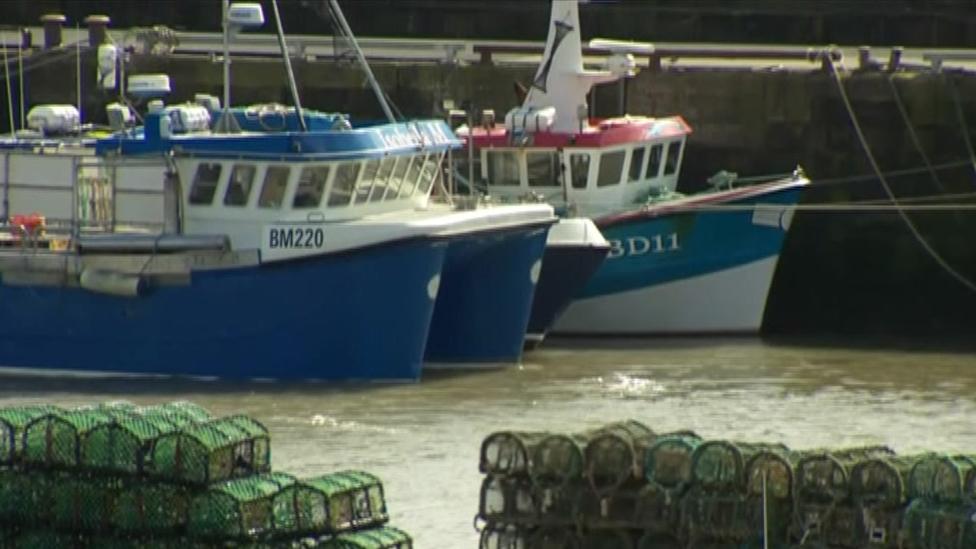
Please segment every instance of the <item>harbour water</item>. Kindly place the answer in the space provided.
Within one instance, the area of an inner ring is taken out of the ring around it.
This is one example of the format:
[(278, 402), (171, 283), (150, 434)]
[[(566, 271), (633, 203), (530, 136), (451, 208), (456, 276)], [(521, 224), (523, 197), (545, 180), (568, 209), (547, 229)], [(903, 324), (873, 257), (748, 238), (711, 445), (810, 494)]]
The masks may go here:
[(414, 385), (338, 387), (320, 384), (236, 383), (182, 379), (39, 377), (8, 371), (0, 375), (0, 406), (36, 402), (75, 406), (117, 399), (144, 405), (180, 399), (192, 400), (217, 414), (246, 413), (263, 422), (272, 432), (273, 467), (305, 477), (354, 467), (377, 473), (384, 481), (393, 524), (411, 533), (420, 549), (464, 549), (478, 546), (472, 523), (479, 502), (478, 450), (482, 437), (495, 430), (544, 430), (572, 432), (631, 417), (659, 431), (693, 429), (704, 437), (754, 441), (779, 441), (797, 449), (886, 443), (900, 453), (930, 450), (976, 453), (976, 354), (973, 349), (939, 344), (918, 348), (880, 344), (868, 347), (818, 342), (789, 343), (755, 339), (634, 339), (589, 341), (555, 341), (525, 356), (522, 367), (475, 373), (437, 373)]

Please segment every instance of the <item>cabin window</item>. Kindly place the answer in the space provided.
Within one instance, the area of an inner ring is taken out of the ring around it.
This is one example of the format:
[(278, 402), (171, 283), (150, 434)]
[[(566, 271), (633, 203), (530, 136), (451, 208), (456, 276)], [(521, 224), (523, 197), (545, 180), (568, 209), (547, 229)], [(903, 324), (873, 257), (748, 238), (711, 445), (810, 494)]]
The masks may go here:
[(572, 187), (578, 189), (586, 189), (589, 175), (590, 159), (590, 154), (576, 153), (570, 156), (570, 166)]
[(270, 166), (266, 169), (258, 204), (262, 208), (280, 208), (282, 204), (286, 189), (290, 173), (290, 168), (282, 166)]
[(213, 201), (217, 186), (221, 173), (222, 166), (218, 163), (201, 163), (198, 167), (191, 188), (189, 198), (189, 203), (196, 205), (210, 205)]
[(328, 206), (345, 206), (349, 204), (352, 197), (353, 189), (360, 172), (361, 165), (359, 162), (342, 164), (337, 168), (328, 202)]
[(398, 161), (392, 177), (389, 183), (387, 192), (384, 198), (396, 198), (403, 183), (411, 164), (413, 158), (410, 156), (403, 156)]
[(554, 151), (548, 152), (531, 152), (526, 154), (527, 168), (527, 179), (529, 187), (548, 187), (559, 186), (558, 173), (558, 154)]
[(681, 143), (677, 141), (669, 144), (664, 170), (664, 175), (670, 175), (675, 173), (678, 167), (678, 165), (681, 147)]
[(383, 160), (378, 174), (374, 182), (369, 198), (372, 203), (381, 199), (385, 193), (390, 181), (391, 176), (397, 162), (397, 157), (388, 157)]
[(520, 186), (519, 162), (515, 152), (511, 151), (489, 151), (487, 154), (488, 166), (488, 185), (513, 186)]
[(224, 199), (224, 205), (231, 206), (243, 206), (247, 205), (253, 183), (256, 170), (255, 166), (251, 165), (234, 165), (229, 179)]
[(614, 185), (620, 182), (622, 174), (626, 153), (626, 151), (615, 151), (602, 154), (600, 159), (598, 171), (597, 186), (600, 187)]
[(400, 197), (408, 197), (412, 194), (424, 164), (425, 157), (421, 156), (417, 156), (412, 163), (401, 188), (399, 194)]
[(656, 144), (651, 147), (645, 176), (646, 179), (653, 179), (658, 177), (661, 164), (663, 146), (660, 144)]
[(427, 158), (424, 164), (420, 178), (418, 182), (418, 191), (423, 195), (427, 195), (429, 192), (438, 174), (438, 167), (440, 163), (442, 155), (438, 155), (430, 154)]
[(330, 170), (329, 166), (316, 166), (304, 168), (301, 173), (294, 197), (292, 207), (297, 209), (314, 208), (320, 207), (324, 193)]
[(380, 167), (381, 159), (374, 159), (366, 162), (362, 172), (362, 176), (356, 185), (355, 200), (357, 204), (368, 201), (369, 196)]
[(641, 178), (645, 149), (643, 148), (633, 148), (629, 169), (629, 181), (632, 182), (639, 180)]

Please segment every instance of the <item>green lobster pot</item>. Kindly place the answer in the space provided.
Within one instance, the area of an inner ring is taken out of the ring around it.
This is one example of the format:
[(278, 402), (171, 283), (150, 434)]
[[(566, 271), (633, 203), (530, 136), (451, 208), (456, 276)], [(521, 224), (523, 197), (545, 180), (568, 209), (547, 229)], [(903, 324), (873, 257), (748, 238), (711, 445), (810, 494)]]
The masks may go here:
[(655, 435), (651, 429), (637, 421), (629, 420), (624, 422), (612, 423), (582, 435), (589, 441), (584, 450), (585, 464), (585, 475), (593, 490), (599, 495), (605, 495), (613, 492), (629, 480), (643, 478), (643, 463), (645, 449), (654, 443)]
[(82, 441), (81, 452), (82, 466), (87, 470), (115, 474), (137, 475), (144, 472), (154, 444), (161, 435), (175, 431), (177, 427), (159, 420), (148, 419), (138, 416), (119, 417), (106, 424), (98, 426), (89, 431)]
[(482, 442), (480, 453), (479, 469), (483, 474), (504, 475), (523, 475), (528, 473), (530, 457), (535, 446), (540, 440), (546, 437), (546, 433), (502, 431), (489, 434)]
[(116, 531), (130, 535), (169, 535), (183, 531), (186, 527), (189, 514), (190, 494), (185, 486), (156, 482), (132, 483), (120, 492), (111, 519), (111, 523)]
[(61, 531), (82, 532), (97, 532), (106, 531), (111, 528), (111, 519), (118, 495), (121, 490), (121, 481), (117, 479), (103, 478), (64, 477), (51, 484), (53, 505), (52, 512), (54, 525)]
[(845, 501), (850, 497), (850, 475), (853, 468), (857, 463), (868, 460), (889, 458), (896, 455), (891, 449), (883, 446), (875, 446), (835, 450), (817, 450), (798, 453), (796, 457), (795, 474), (796, 491), (798, 500), (811, 503), (816, 502), (824, 503)]
[(80, 545), (80, 540), (75, 536), (47, 531), (30, 531), (22, 534), (17, 538), (14, 547), (17, 549), (72, 549)]
[(899, 507), (906, 503), (907, 499), (906, 483), (913, 468), (921, 460), (930, 456), (925, 456), (895, 456), (871, 459), (859, 462), (851, 469), (851, 494), (854, 501), (863, 506), (876, 506)]
[(26, 466), (32, 468), (77, 469), (81, 464), (81, 451), (83, 439), (94, 429), (112, 423), (113, 417), (100, 409), (79, 409), (65, 412), (45, 414), (32, 420), (25, 428), (24, 438), (25, 446), (23, 460)]
[(534, 549), (581, 549), (581, 541), (575, 530), (575, 527), (546, 527), (539, 528), (530, 535), (528, 546)]
[(656, 484), (648, 484), (641, 488), (638, 493), (634, 514), (633, 525), (651, 535), (673, 535), (677, 533), (680, 514), (680, 495), (675, 495), (675, 489), (664, 488)]
[(637, 549), (685, 549), (686, 545), (673, 535), (652, 533), (653, 532), (645, 532), (639, 539), (636, 546)]
[(23, 433), (27, 425), (34, 420), (42, 416), (63, 412), (59, 407), (44, 405), (29, 405), (13, 407), (0, 408), (0, 466), (10, 466), (19, 464), (23, 453)]
[(758, 497), (767, 497), (781, 499), (792, 499), (795, 473), (788, 453), (775, 450), (762, 450), (751, 457), (746, 463), (746, 490), (747, 494)]
[(621, 529), (600, 529), (598, 530), (589, 530), (581, 537), (580, 549), (635, 549), (635, 542), (628, 531)]
[(644, 461), (644, 473), (648, 482), (680, 493), (692, 481), (692, 457), (695, 450), (702, 442), (701, 438), (693, 432), (667, 433), (658, 437), (645, 452)]
[(318, 545), (318, 547), (326, 549), (412, 549), (413, 545), (411, 537), (405, 532), (396, 528), (387, 526), (379, 528), (341, 534)]
[(276, 534), (292, 537), (341, 533), (348, 530), (371, 527), (385, 523), (388, 519), (382, 484), (379, 478), (369, 473), (358, 471), (346, 471), (297, 482), (283, 489), (273, 497), (274, 518)]
[(44, 490), (49, 487), (48, 474), (30, 471), (24, 472), (7, 469), (0, 469), (0, 524), (29, 524), (37, 522), (45, 522), (49, 516), (50, 502)]
[(759, 444), (716, 440), (702, 443), (695, 450), (692, 457), (692, 472), (694, 484), (710, 490), (725, 490), (744, 491), (747, 485), (746, 468), (750, 460), (762, 452), (776, 452), (785, 453), (789, 450), (781, 444)]
[(793, 516), (792, 500), (767, 499), (765, 503), (761, 497), (750, 496), (744, 493), (731, 491), (720, 492), (693, 486), (681, 500), (679, 533), (681, 538), (698, 542), (711, 541), (726, 541), (743, 543), (756, 538), (758, 533), (764, 531), (764, 521), (771, 546), (780, 546), (787, 541)]
[(572, 482), (582, 478), (584, 469), (584, 449), (586, 441), (577, 435), (550, 434), (545, 436), (536, 443), (530, 455), (529, 472), (533, 485), (540, 489), (551, 489), (565, 486)]
[(908, 476), (907, 487), (909, 499), (924, 498), (948, 502), (976, 501), (976, 457), (962, 455), (958, 456), (932, 455), (921, 458), (912, 468)]
[(512, 524), (493, 522), (489, 522), (482, 527), (479, 543), (479, 549), (528, 549), (532, 546), (529, 545), (531, 532), (528, 527)]
[[(490, 522), (524, 524), (537, 524), (540, 520), (542, 498), (536, 496), (536, 492), (528, 479), (516, 477), (498, 476), (486, 476), (482, 483), (478, 518)], [(563, 522), (571, 522), (573, 517), (567, 516)]]
[(273, 497), (283, 489), (294, 484), (295, 480), (291, 475), (280, 473), (272, 473), (233, 480), (210, 486), (204, 493), (194, 496), (191, 501), (187, 532), (192, 538), (207, 540), (224, 540), (257, 541), (274, 535)]
[(148, 420), (161, 420), (178, 428), (182, 428), (189, 424), (209, 422), (213, 419), (210, 413), (205, 409), (191, 402), (183, 401), (175, 401), (158, 405), (143, 407), (138, 409), (139, 415)]
[(270, 469), (270, 440), (267, 430), (257, 422), (243, 416), (236, 416), (199, 424), (189, 424), (182, 429), (159, 436), (153, 446), (151, 464), (148, 471), (149, 476), (199, 485), (221, 482), (232, 478), (258, 473), (267, 473)]
[(976, 546), (976, 523), (973, 519), (976, 514), (976, 504), (949, 503), (927, 500), (914, 500), (906, 509), (904, 517), (904, 531), (905, 547), (912, 549), (970, 549)]

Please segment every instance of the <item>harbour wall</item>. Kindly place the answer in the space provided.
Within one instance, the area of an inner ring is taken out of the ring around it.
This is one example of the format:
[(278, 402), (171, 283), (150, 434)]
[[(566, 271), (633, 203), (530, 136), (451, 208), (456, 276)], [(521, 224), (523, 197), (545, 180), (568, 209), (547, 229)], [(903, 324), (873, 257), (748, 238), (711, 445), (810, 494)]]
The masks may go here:
[[(829, 65), (813, 63), (804, 68), (779, 66), (666, 66), (657, 71), (647, 68), (628, 81), (600, 86), (590, 99), (593, 116), (628, 114), (682, 115), (692, 127), (678, 188), (686, 192), (701, 189), (708, 176), (723, 168), (745, 176), (789, 172), (801, 165), (813, 182), (796, 213), (768, 302), (764, 331), (769, 334), (878, 335), (969, 335), (976, 326), (976, 293), (966, 285), (976, 279), (976, 209), (976, 169), (972, 145), (976, 123), (976, 76), (961, 70), (888, 69), (868, 62), (863, 69), (848, 61), (839, 78), (886, 183), (902, 209), (896, 209), (868, 159)], [(374, 63), (373, 71), (403, 116), (444, 116), (445, 100), (477, 110), (493, 109), (499, 119), (516, 103), (515, 82), (530, 83), (534, 72), (533, 64)], [(347, 111), (357, 118), (382, 118), (382, 112), (359, 67), (347, 61), (297, 59), (294, 64), (304, 106), (314, 109)], [(169, 103), (192, 99), (194, 92), (221, 95), (221, 65), (204, 57), (135, 55), (127, 69), (130, 73), (169, 73), (174, 84)], [(281, 62), (267, 59), (234, 58), (232, 99), (235, 104), (291, 102)], [(67, 80), (75, 74), (75, 58), (64, 58), (27, 74), (25, 94), (30, 104), (74, 101)], [(83, 102), (87, 120), (104, 121), (102, 105), (113, 98), (94, 89), (94, 58), (86, 52), (82, 61)]]

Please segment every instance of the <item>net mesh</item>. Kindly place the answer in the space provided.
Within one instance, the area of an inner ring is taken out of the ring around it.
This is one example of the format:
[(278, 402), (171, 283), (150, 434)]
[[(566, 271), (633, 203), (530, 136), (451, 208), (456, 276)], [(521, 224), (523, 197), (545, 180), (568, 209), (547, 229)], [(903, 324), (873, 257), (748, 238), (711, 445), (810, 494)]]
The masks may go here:
[(928, 456), (889, 456), (891, 457), (876, 458), (860, 461), (852, 468), (850, 480), (852, 497), (857, 502), (863, 505), (899, 506), (906, 502), (907, 496), (906, 483), (912, 469), (919, 460)]
[(189, 513), (190, 492), (186, 487), (173, 484), (154, 482), (156, 483), (133, 483), (120, 491), (111, 518), (111, 523), (116, 531), (128, 534), (175, 534), (185, 528)]
[(91, 478), (64, 476), (49, 484), (51, 492), (53, 523), (59, 530), (78, 532), (97, 532), (109, 530), (112, 526), (110, 521), (121, 486), (121, 481), (110, 478)]
[(343, 533), (319, 545), (319, 547), (333, 549), (409, 549), (413, 547), (411, 538), (406, 532), (389, 526), (356, 532)]
[(744, 490), (746, 486), (746, 465), (750, 460), (761, 452), (789, 452), (785, 446), (778, 444), (763, 444), (717, 440), (703, 442), (695, 450), (692, 457), (692, 471), (694, 482), (701, 487), (712, 490)]
[(89, 408), (45, 414), (36, 418), (25, 426), (23, 463), (28, 467), (37, 468), (76, 469), (81, 465), (81, 450), (83, 438), (95, 428), (109, 424), (113, 421), (113, 416), (102, 409)]
[(532, 451), (539, 440), (545, 437), (545, 433), (502, 431), (489, 434), (483, 441), (481, 447), (479, 469), (482, 473), (511, 475), (526, 474), (529, 468), (529, 462)]
[(47, 405), (27, 405), (11, 407), (0, 408), (0, 466), (10, 466), (19, 464), (23, 453), (22, 443), (24, 430), (29, 423), (41, 416), (62, 411), (59, 407)]
[(296, 480), (293, 476), (282, 473), (272, 473), (231, 480), (210, 486), (206, 491), (191, 498), (190, 513), (187, 530), (191, 536), (211, 540), (255, 540), (273, 533), (274, 529), (273, 497), (282, 489), (293, 484)]
[(273, 497), (273, 505), (276, 532), (292, 537), (316, 534), (332, 534), (354, 529), (376, 526), (389, 520), (381, 481), (374, 475), (360, 471), (345, 471), (300, 481), (284, 488)]
[(646, 451), (644, 464), (645, 478), (651, 483), (666, 488), (680, 490), (688, 485), (692, 478), (692, 456), (696, 448), (702, 443), (702, 439), (692, 432), (665, 434), (658, 438)]
[(653, 443), (655, 435), (651, 429), (642, 423), (632, 420), (609, 424), (584, 434), (588, 442), (585, 448), (585, 475), (593, 490), (599, 494), (609, 494), (629, 480), (643, 476), (644, 450)]
[(813, 502), (837, 502), (845, 500), (850, 497), (850, 472), (856, 464), (866, 460), (890, 457), (895, 455), (891, 449), (883, 446), (864, 447), (832, 450), (814, 450), (802, 452), (795, 456), (796, 489), (798, 500)]
[(564, 486), (582, 477), (584, 469), (584, 448), (586, 441), (580, 436), (557, 434), (548, 434), (539, 440), (532, 451), (530, 463), (530, 476), (533, 483), (538, 489), (549, 489)]
[(159, 436), (152, 448), (151, 465), (148, 472), (151, 476), (181, 482), (202, 485), (253, 474), (267, 473), (270, 469), (270, 438), (266, 429), (259, 423), (244, 416), (235, 416), (202, 423), (188, 424), (181, 429)]
[(953, 456), (932, 454), (919, 459), (912, 468), (909, 474), (907, 482), (908, 497), (913, 498), (926, 498), (939, 501), (956, 502), (976, 499), (976, 485), (976, 457), (964, 455)]
[(962, 549), (976, 547), (976, 523), (973, 518), (976, 514), (976, 503), (950, 503), (925, 499), (919, 499), (911, 503), (906, 509), (904, 519), (904, 536), (909, 547), (949, 549)]

